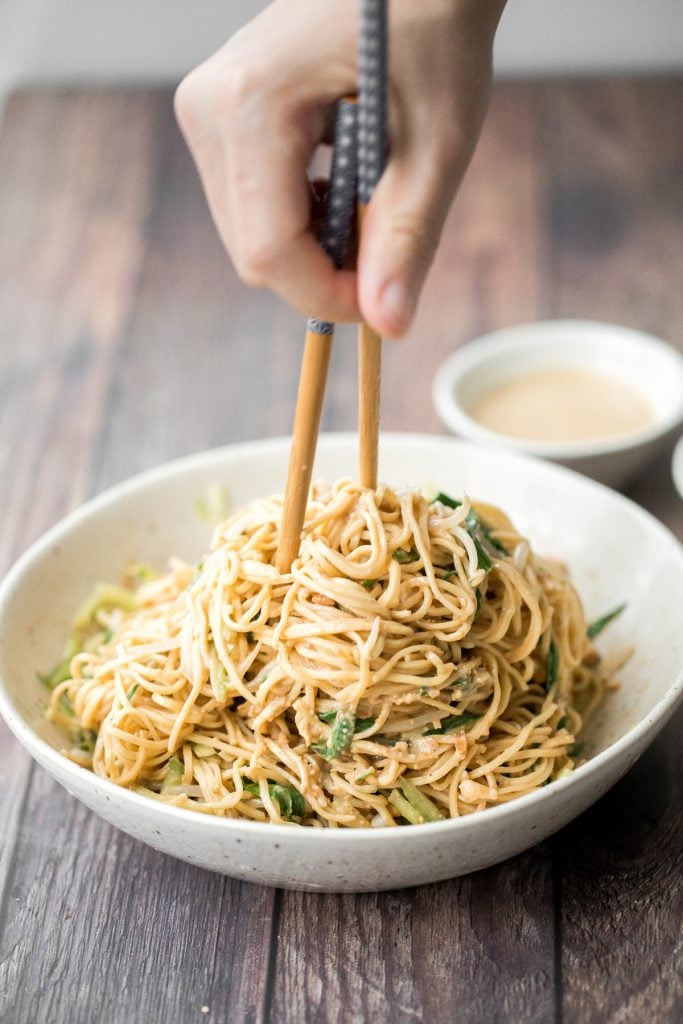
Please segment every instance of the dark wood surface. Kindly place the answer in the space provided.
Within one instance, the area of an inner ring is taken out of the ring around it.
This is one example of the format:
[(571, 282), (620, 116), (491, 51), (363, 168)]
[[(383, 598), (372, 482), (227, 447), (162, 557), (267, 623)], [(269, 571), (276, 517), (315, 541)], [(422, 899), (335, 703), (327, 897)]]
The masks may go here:
[[(274, 892), (204, 872), (156, 853), (100, 821), (36, 768), (0, 723), (0, 1023), (5, 1024), (128, 1024), (361, 1022), (491, 1024), (676, 1024), (683, 1018), (682, 935), (683, 763), (680, 714), (622, 782), (594, 808), (552, 839), (495, 868), (465, 878), (409, 891), (346, 897)], [(146, 467), (207, 446), (289, 432), (303, 332), (301, 319), (270, 296), (240, 286), (215, 236), (188, 156), (173, 124), (170, 92), (150, 90), (27, 91), (11, 98), (0, 134), (0, 573), (38, 534), (89, 495)], [(430, 400), (430, 379), (447, 352), (484, 330), (542, 316), (596, 317), (643, 327), (683, 347), (683, 80), (498, 84), (480, 147), (447, 227), (412, 336), (385, 351), (383, 428), (440, 431)], [(349, 335), (336, 344), (324, 421), (327, 430), (355, 427), (355, 352)], [(683, 537), (683, 506), (672, 486), (666, 457), (635, 482), (629, 493)]]

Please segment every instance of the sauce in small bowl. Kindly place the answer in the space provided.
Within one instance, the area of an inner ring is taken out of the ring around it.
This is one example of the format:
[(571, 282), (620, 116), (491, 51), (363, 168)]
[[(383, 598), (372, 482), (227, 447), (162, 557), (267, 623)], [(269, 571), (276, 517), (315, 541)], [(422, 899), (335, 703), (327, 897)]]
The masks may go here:
[(468, 410), (472, 418), (491, 431), (510, 436), (535, 440), (569, 442), (610, 438), (637, 432), (655, 423), (655, 414), (651, 404), (634, 386), (602, 372), (581, 368), (570, 365), (530, 371), (496, 386), (484, 393)]
[(616, 487), (635, 474), (670, 438), (683, 417), (683, 356), (665, 342), (639, 331), (601, 322), (566, 320), (527, 324), (501, 330), (461, 346), (442, 366), (434, 381), (433, 398), (442, 421), (454, 432), (482, 443), (512, 448), (559, 462)]

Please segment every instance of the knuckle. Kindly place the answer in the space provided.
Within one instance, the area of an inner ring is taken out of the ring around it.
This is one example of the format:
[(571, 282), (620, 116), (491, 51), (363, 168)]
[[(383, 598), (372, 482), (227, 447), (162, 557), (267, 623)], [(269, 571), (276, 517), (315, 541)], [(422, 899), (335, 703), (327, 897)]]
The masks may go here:
[(197, 118), (199, 111), (203, 105), (203, 90), (201, 83), (199, 71), (195, 70), (186, 76), (177, 87), (174, 96), (174, 109), (176, 118), (182, 129), (186, 132), (190, 131)]
[(251, 59), (235, 58), (226, 62), (220, 73), (216, 91), (217, 99), (225, 110), (232, 112), (240, 110), (257, 95), (264, 90), (266, 82), (260, 62)]
[(268, 240), (251, 240), (240, 248), (239, 252), (235, 254), (234, 260), (238, 274), (244, 283), (253, 287), (266, 287), (272, 283), (275, 269), (280, 261), (280, 254), (276, 245)]
[(440, 219), (427, 211), (409, 210), (411, 211), (395, 212), (392, 221), (390, 228), (392, 239), (392, 245), (411, 253), (420, 260), (430, 260), (438, 243), (441, 227)]
[(253, 97), (264, 92), (266, 83), (260, 62), (227, 55), (219, 62), (212, 58), (188, 74), (177, 87), (174, 98), (174, 107), (177, 119), (184, 131), (191, 133), (195, 127), (207, 121), (221, 122), (226, 116), (231, 117), (243, 110), (248, 101), (253, 102)]

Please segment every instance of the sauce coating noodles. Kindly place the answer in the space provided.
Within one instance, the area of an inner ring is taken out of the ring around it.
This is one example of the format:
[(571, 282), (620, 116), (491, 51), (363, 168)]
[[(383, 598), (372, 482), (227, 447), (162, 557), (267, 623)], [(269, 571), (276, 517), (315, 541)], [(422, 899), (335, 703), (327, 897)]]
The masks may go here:
[(368, 490), (348, 480), (315, 485), (308, 505), (301, 549), (290, 573), (282, 576), (274, 565), (280, 530), (282, 498), (257, 500), (218, 526), (211, 550), (197, 569), (174, 560), (169, 573), (139, 586), (134, 610), (100, 608), (51, 701), (51, 717), (69, 729), (91, 730), (93, 750), (69, 750), (71, 756), (113, 782), (175, 805), (227, 817), (331, 827), (391, 826), (462, 815), (527, 794), (572, 768), (576, 734), (601, 699), (607, 682), (588, 637), (582, 605), (561, 564), (537, 557), (499, 509), (442, 496), (430, 503), (416, 491)]

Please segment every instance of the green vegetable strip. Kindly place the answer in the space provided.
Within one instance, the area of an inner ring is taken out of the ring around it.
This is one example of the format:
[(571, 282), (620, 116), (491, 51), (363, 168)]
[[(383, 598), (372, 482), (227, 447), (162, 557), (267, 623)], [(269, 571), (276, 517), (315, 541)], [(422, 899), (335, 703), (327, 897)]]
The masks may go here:
[(483, 717), (483, 713), (471, 713), (454, 716), (450, 716), (442, 720), (441, 724), (438, 728), (426, 731), (424, 736), (435, 735), (441, 735), (473, 723)]
[[(281, 816), (289, 822), (293, 816), (303, 817), (305, 812), (305, 802), (301, 793), (293, 787), (268, 782), (268, 790), (270, 797), (279, 805)], [(250, 782), (244, 781), (244, 790), (256, 796), (260, 796), (260, 784), (256, 782)]]
[(405, 798), (412, 806), (424, 822), (431, 821), (442, 820), (443, 816), (435, 803), (429, 798), (413, 783), (409, 780), (403, 779), (400, 783), (401, 790)]
[(139, 683), (136, 683), (131, 686), (126, 695), (127, 700), (130, 702), (133, 698), (139, 687)]
[(62, 714), (68, 717), (75, 718), (76, 716), (73, 705), (68, 693), (64, 692), (60, 696), (58, 703)]
[(210, 756), (216, 753), (216, 751), (214, 747), (204, 744), (194, 742), (190, 742), (190, 746), (193, 752), (198, 758), (202, 758)]
[[(368, 718), (358, 718), (355, 720), (354, 733), (362, 732), (370, 728), (376, 720), (373, 716)], [(328, 724), (334, 724), (337, 717), (337, 710), (329, 710), (327, 711), (322, 711), (318, 713), (318, 718), (322, 721)]]
[(508, 551), (504, 544), (499, 540), (493, 536), (492, 531), (482, 524), (482, 528), (488, 541), (500, 552), (507, 555)]
[(391, 792), (388, 798), (388, 802), (394, 806), (401, 816), (407, 820), (411, 824), (421, 824), (423, 820), (420, 815), (398, 790), (394, 788)]
[(480, 540), (475, 536), (473, 538), (478, 558), (478, 568), (487, 572), (491, 570), (492, 566), (491, 560), (484, 549)]
[(615, 619), (626, 609), (626, 603), (624, 602), (605, 615), (589, 624), (587, 631), (588, 638), (592, 640), (597, 636)]
[(393, 551), (392, 556), (399, 564), (407, 564), (419, 560), (420, 556), (416, 549), (407, 550), (400, 548), (398, 548)]
[(312, 744), (312, 748), (326, 760), (332, 760), (341, 753), (347, 752), (350, 748), (354, 733), (356, 720), (355, 713), (351, 711), (340, 710), (335, 713), (335, 719), (330, 739), (329, 745), (321, 743)]
[(161, 788), (161, 793), (166, 794), (178, 788), (181, 784), (184, 771), (184, 765), (179, 759), (172, 757), (168, 761), (166, 776)]
[(439, 502), (445, 506), (450, 508), (455, 509), (461, 506), (462, 502), (456, 499), (451, 498), (443, 492), (439, 492), (435, 497), (434, 502)]
[(49, 673), (45, 674), (38, 673), (38, 677), (41, 683), (52, 691), (60, 683), (70, 678), (71, 674), (70, 669), (71, 656), (60, 661)]
[(555, 641), (551, 639), (547, 657), (545, 687), (546, 691), (550, 690), (557, 680), (558, 676), (559, 660), (557, 648)]
[(219, 666), (216, 680), (212, 682), (212, 688), (215, 698), (221, 703), (225, 702), (227, 695), (227, 686), (226, 681), (227, 675), (224, 667), (221, 663)]
[(97, 733), (90, 729), (79, 729), (71, 734), (72, 740), (79, 750), (91, 754), (94, 750), (97, 737)]
[(117, 585), (98, 583), (91, 595), (79, 608), (73, 621), (73, 628), (78, 631), (85, 629), (92, 621), (96, 613), (103, 608), (114, 608), (118, 607), (128, 612), (134, 612), (137, 608), (137, 603), (135, 595), (132, 591)]

